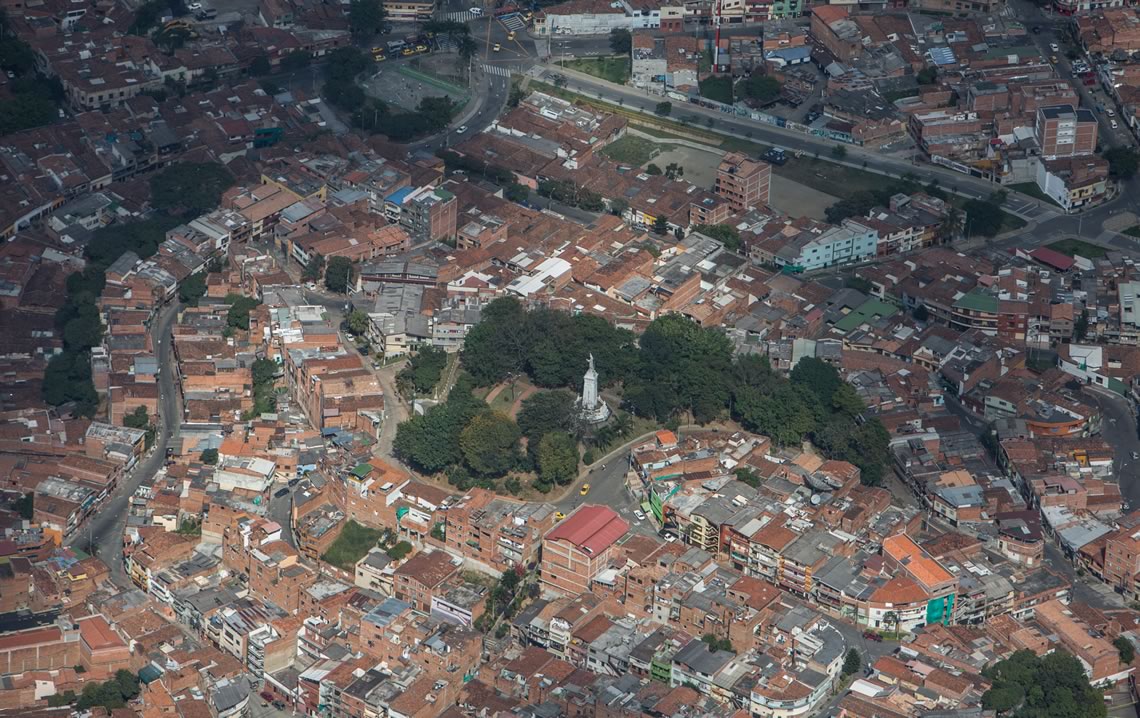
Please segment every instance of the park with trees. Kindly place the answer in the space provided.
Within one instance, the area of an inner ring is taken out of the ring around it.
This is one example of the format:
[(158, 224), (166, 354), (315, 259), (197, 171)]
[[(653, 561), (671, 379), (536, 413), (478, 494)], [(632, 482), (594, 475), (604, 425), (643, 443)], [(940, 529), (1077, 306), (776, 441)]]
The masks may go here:
[(981, 674), (993, 684), (982, 698), (982, 708), (994, 711), (999, 718), (1105, 718), (1107, 711), (1102, 693), (1091, 685), (1080, 661), (1065, 650), (1057, 650), (1041, 657), (1031, 651), (1023, 649), (983, 670)]
[[(809, 439), (824, 457), (847, 461), (859, 467), (864, 484), (880, 485), (888, 458), (889, 434), (878, 419), (864, 415), (865, 405), (831, 365), (813, 358), (802, 359), (788, 378), (776, 373), (762, 356), (734, 356), (732, 342), (719, 330), (703, 328), (686, 318), (671, 314), (653, 321), (639, 337), (594, 315), (575, 315), (544, 309), (528, 310), (512, 298), (504, 298), (487, 305), (481, 322), (467, 336), (461, 358), (462, 372), (445, 402), (399, 425), (394, 447), (396, 455), (414, 469), (427, 474), (443, 473), (457, 488), (529, 485), (541, 494), (574, 481), (581, 458), (592, 464), (593, 454), (632, 436), (637, 421), (644, 427), (734, 421), (747, 430), (768, 436), (779, 446), (793, 446)], [(609, 423), (592, 429), (577, 420), (576, 400), (590, 354), (595, 359), (600, 385), (619, 409)], [(520, 398), (508, 408), (494, 408), (481, 398), (502, 390)], [(529, 391), (514, 391), (516, 384), (527, 384)]]

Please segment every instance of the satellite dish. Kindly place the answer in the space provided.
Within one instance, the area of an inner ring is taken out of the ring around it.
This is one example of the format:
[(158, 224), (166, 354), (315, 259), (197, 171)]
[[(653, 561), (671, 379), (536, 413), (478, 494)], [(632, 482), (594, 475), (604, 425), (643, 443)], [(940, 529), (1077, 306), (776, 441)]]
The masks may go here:
[(821, 503), (822, 499), (819, 494), (813, 494), (810, 499), (810, 503), (813, 505), (818, 505)]

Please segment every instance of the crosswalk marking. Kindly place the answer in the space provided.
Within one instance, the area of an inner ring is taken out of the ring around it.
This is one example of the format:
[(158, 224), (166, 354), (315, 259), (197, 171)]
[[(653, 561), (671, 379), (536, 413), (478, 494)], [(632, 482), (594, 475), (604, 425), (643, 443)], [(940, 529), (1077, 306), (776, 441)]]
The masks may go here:
[(480, 66), (484, 72), (488, 74), (504, 77), (509, 77), (514, 73), (513, 68), (493, 65), (484, 64)]
[(518, 13), (510, 13), (499, 18), (500, 21), (508, 30), (517, 32), (525, 27), (525, 22)]
[(468, 11), (457, 11), (453, 12), (445, 13), (442, 17), (443, 20), (452, 21), (458, 21), (463, 22), (472, 20), (474, 16)]

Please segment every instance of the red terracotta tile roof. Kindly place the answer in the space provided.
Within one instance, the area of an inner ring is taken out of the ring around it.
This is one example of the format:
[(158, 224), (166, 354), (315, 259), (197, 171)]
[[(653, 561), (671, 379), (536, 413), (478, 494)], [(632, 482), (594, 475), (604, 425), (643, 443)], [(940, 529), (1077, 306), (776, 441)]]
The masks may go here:
[(546, 536), (546, 540), (558, 540), (567, 541), (588, 554), (596, 555), (604, 551), (629, 531), (629, 524), (611, 509), (604, 506), (586, 505), (562, 521)]

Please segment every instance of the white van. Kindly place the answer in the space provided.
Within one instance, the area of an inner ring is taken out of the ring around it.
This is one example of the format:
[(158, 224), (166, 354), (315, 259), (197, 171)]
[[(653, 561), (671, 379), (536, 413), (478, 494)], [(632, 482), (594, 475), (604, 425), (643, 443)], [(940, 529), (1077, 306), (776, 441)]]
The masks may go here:
[(471, 14), (477, 17), (483, 15), (483, 9), (478, 7), (473, 7), (469, 9)]

